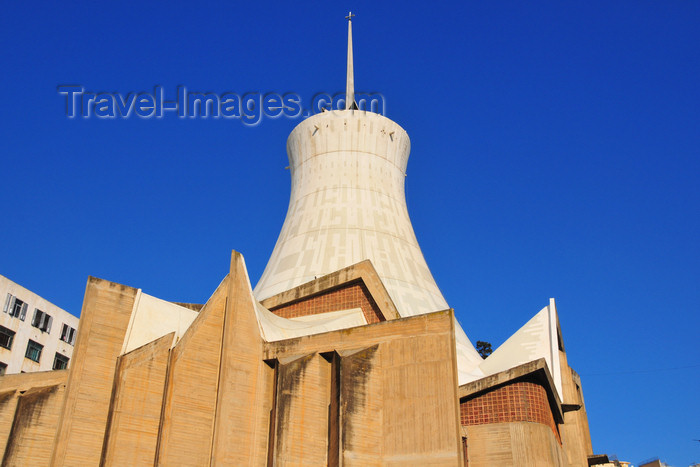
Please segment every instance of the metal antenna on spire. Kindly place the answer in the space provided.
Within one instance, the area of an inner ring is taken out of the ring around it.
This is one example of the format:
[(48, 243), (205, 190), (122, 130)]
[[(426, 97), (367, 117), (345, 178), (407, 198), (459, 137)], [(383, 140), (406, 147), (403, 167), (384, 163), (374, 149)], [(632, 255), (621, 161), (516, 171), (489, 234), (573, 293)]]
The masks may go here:
[(348, 20), (348, 41), (347, 64), (347, 77), (346, 84), (345, 107), (346, 110), (353, 109), (357, 109), (357, 106), (355, 102), (354, 85), (353, 55), (352, 42), (352, 19), (355, 15), (349, 12), (348, 16), (344, 17)]

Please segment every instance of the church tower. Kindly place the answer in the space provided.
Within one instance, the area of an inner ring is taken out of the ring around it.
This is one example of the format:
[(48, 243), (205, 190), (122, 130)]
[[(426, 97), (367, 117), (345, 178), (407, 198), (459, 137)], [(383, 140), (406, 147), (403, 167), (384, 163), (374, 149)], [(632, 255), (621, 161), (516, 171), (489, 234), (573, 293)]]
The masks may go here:
[(435, 282), (418, 244), (407, 210), (404, 187), (410, 144), (408, 134), (396, 123), (381, 115), (357, 109), (354, 97), (352, 38), (352, 14), (348, 18), (347, 84), (345, 109), (323, 112), (306, 119), (293, 130), (286, 142), (292, 180), (289, 208), (279, 237), (263, 274), (255, 289), (256, 299), (261, 300), (347, 266), (369, 259), (376, 269), (401, 316), (409, 316), (447, 309), (448, 305)]

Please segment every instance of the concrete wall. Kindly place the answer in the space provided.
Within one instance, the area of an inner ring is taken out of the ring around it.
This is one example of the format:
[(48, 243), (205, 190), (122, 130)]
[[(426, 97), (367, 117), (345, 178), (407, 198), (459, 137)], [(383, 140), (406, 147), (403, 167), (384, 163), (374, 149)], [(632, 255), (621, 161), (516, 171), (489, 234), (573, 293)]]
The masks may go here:
[(52, 454), (55, 433), (58, 425), (66, 387), (67, 371), (38, 372), (31, 374), (9, 375), (0, 378), (0, 446), (2, 450), (2, 466), (29, 465), (48, 465)]
[(157, 460), (157, 465), (207, 465), (210, 461), (217, 397), (223, 326), (227, 296), (227, 278), (215, 292), (183, 337), (172, 350), (163, 413)]
[(582, 393), (581, 382), (578, 376), (569, 366), (565, 352), (559, 350), (561, 369), (563, 393), (564, 423), (559, 426), (565, 452), (566, 465), (573, 467), (587, 467), (587, 457), (593, 454), (592, 445), (585, 404)]
[(538, 423), (526, 422), (510, 422), (469, 426), (465, 428), (467, 440), (467, 449), (469, 461), (469, 467), (492, 467), (565, 466), (563, 451), (549, 427)]
[[(266, 344), (265, 359), (275, 358), (283, 365), (287, 358), (307, 362), (297, 379), (282, 379), (281, 372), (277, 391), (283, 393), (290, 390), (285, 384), (290, 381), (298, 388), (307, 378), (320, 388), (331, 387), (333, 371), (322, 370), (324, 361), (317, 356), (335, 352), (339, 354), (340, 403), (338, 416), (342, 460), (349, 465), (379, 464), (384, 465), (461, 465), (462, 460), (459, 427), (452, 312), (440, 312), (432, 314), (380, 323), (367, 326)], [(325, 406), (332, 406), (331, 391), (317, 389), (308, 395), (313, 402), (326, 398)], [(300, 458), (293, 457), (294, 452), (286, 451), (290, 462), (301, 462)], [(307, 441), (310, 435), (299, 432), (297, 442)], [(292, 398), (292, 407), (301, 403)], [(297, 422), (292, 418), (288, 418), (290, 424)]]
[(384, 423), (383, 410), (384, 394), (382, 376), (380, 372), (366, 371), (381, 363), (379, 352), (379, 344), (359, 351), (342, 352), (342, 370), (340, 374), (340, 402), (341, 406), (340, 441), (342, 445), (342, 457), (344, 465), (371, 466), (382, 465), (381, 458), (377, 453), (382, 453), (383, 439), (375, 434), (382, 432)]
[(174, 338), (174, 332), (121, 356), (118, 363), (102, 456), (101, 464), (119, 466), (150, 465), (154, 463), (161, 419), (161, 412), (171, 346)]
[[(92, 277), (88, 281), (73, 366), (66, 371), (0, 377), (0, 442), (6, 465), (248, 465), (447, 466), (464, 465), (462, 436), (466, 436), (469, 465), (567, 465), (551, 418), (536, 417), (537, 424), (522, 420), (460, 427), (459, 397), (469, 397), (457, 383), (454, 318), (451, 310), (272, 342), (263, 341), (256, 303), (242, 257), (234, 252), (229, 273), (176, 344), (177, 330), (122, 355), (137, 304), (138, 290)], [(545, 360), (522, 366), (522, 371), (541, 371)], [(545, 407), (549, 393), (545, 392), (540, 405)], [(473, 394), (483, 390), (476, 381)]]
[(276, 424), (274, 450), (274, 465), (284, 466), (305, 465), (328, 465), (329, 437), (329, 410), (331, 390), (331, 364), (319, 354), (311, 354), (298, 358), (286, 359), (280, 362), (276, 407)]
[(73, 364), (70, 369), (65, 401), (52, 459), (53, 465), (97, 465), (100, 461), (108, 417), (116, 365), (124, 340), (126, 331), (132, 312), (137, 289), (95, 278), (89, 277), (81, 314), (81, 325), (78, 332)]
[(271, 417), (275, 392), (275, 373), (272, 367), (262, 360), (263, 344), (255, 311), (255, 303), (242, 255), (234, 251), (232, 257), (227, 291), (226, 310), (223, 332), (216, 417), (214, 429), (211, 462), (215, 465), (264, 465), (268, 458)]

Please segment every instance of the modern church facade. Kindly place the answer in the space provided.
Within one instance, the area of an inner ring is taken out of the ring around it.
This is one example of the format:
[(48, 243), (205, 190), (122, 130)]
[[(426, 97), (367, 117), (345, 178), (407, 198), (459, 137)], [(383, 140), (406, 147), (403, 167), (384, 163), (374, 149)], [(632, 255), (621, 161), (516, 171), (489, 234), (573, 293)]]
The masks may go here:
[(388, 118), (355, 108), (352, 71), (352, 32), (349, 24), (347, 99), (346, 110), (324, 112), (304, 120), (292, 132), (287, 143), (292, 179), (291, 203), (280, 235), (260, 282), (252, 288), (242, 255), (233, 251), (229, 271), (204, 306), (163, 301), (136, 288), (89, 277), (70, 370), (0, 377), (0, 446), (4, 465), (300, 465), (587, 466), (592, 449), (580, 380), (568, 364), (554, 299), (485, 360), (476, 352), (435, 283), (417, 242), (406, 207), (403, 182), (411, 143), (404, 129)]

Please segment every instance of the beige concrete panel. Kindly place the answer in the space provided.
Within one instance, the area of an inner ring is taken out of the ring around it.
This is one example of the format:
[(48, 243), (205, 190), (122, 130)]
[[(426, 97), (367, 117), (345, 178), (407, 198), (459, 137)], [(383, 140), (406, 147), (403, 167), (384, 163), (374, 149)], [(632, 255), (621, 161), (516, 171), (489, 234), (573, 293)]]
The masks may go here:
[(95, 465), (99, 464), (106, 427), (117, 360), (121, 350), (133, 307), (137, 289), (96, 278), (90, 277), (87, 285), (72, 363), (70, 368), (65, 401), (57, 434), (54, 453), (52, 459), (52, 465)]
[(2, 466), (33, 465), (48, 465), (52, 456), (54, 438), (58, 424), (66, 387), (64, 383), (54, 385), (29, 389), (18, 397), (15, 414), (3, 457)]
[(587, 459), (593, 452), (585, 404), (582, 393), (580, 378), (568, 365), (566, 352), (559, 350), (563, 391), (564, 423), (559, 426), (567, 465), (573, 467), (584, 467), (588, 465)]
[[(284, 358), (316, 352), (338, 352), (348, 358), (345, 351), (354, 351), (378, 344), (378, 351), (371, 361), (379, 363), (367, 369), (369, 386), (382, 387), (379, 396), (382, 400), (381, 427), (369, 422), (369, 418), (377, 413), (356, 413), (349, 419), (357, 421), (358, 426), (372, 431), (361, 436), (375, 436), (383, 442), (381, 462), (385, 465), (461, 465), (461, 445), (456, 385), (453, 316), (451, 310), (379, 323), (362, 327), (265, 344), (265, 358)], [(375, 405), (371, 396), (364, 404), (355, 405), (356, 410)], [(344, 461), (352, 456), (343, 456)], [(280, 367), (280, 381), (283, 375)]]
[(469, 467), (490, 467), (494, 466), (507, 467), (565, 466), (562, 450), (550, 428), (539, 423), (521, 422), (512, 422), (469, 426), (464, 427), (467, 433), (467, 446)]
[(459, 465), (461, 461), (461, 440), (459, 436), (459, 418), (453, 361), (454, 357), (454, 342), (443, 335), (428, 334), (397, 339), (381, 345), (381, 365), (384, 370), (383, 393), (384, 406), (383, 410), (384, 460), (387, 465)]
[(170, 348), (175, 334), (173, 332), (120, 357), (112, 400), (101, 464), (118, 466), (153, 465), (155, 458)]
[(340, 361), (340, 434), (343, 466), (382, 466), (383, 426), (383, 401), (381, 360), (378, 351), (379, 345), (375, 345), (369, 348), (347, 356), (343, 355)]
[[(58, 385), (65, 386), (68, 378), (68, 370), (56, 370), (54, 371), (48, 371), (31, 373), (3, 375), (0, 379), (0, 453), (4, 453), (9, 435), (12, 427), (18, 400), (20, 392), (25, 392), (37, 387), (45, 387)], [(64, 402), (61, 399), (59, 406)]]
[(19, 391), (26, 391), (35, 387), (56, 385), (66, 383), (68, 379), (68, 370), (52, 370), (48, 371), (19, 374), (7, 374), (0, 377), (0, 393), (16, 390)]
[(218, 387), (222, 334), (229, 278), (227, 275), (182, 338), (172, 350), (168, 374), (157, 457), (157, 465), (208, 465), (210, 460)]
[(17, 390), (12, 389), (0, 392), (0, 453), (4, 453), (5, 451), (8, 439), (13, 422), (19, 394)]
[(593, 453), (588, 453), (587, 439), (590, 443), (590, 435), (588, 431), (587, 418), (584, 408), (577, 411), (569, 412), (564, 413), (564, 424), (559, 426), (565, 455), (567, 462), (566, 466), (577, 467), (585, 467), (588, 465), (587, 458)]
[(329, 428), (328, 421), (331, 390), (331, 364), (318, 354), (312, 354), (286, 363), (280, 362), (277, 392), (276, 413), (277, 413), (274, 454), (274, 466), (319, 466), (327, 464), (328, 452), (328, 438)]
[(234, 251), (232, 255), (226, 314), (223, 325), (223, 337), (218, 396), (211, 465), (264, 465), (267, 460), (269, 425), (274, 389), (274, 370), (262, 361), (262, 342), (255, 312), (255, 302), (242, 255)]
[(537, 423), (521, 422), (509, 423), (510, 427), (511, 441), (514, 463), (518, 466), (538, 466), (542, 465), (561, 466), (565, 466), (564, 454), (562, 449), (552, 432), (549, 428)]
[(500, 423), (498, 424), (475, 425), (466, 427), (467, 435), (467, 441), (468, 463), (469, 467), (490, 467), (496, 465), (500, 467), (516, 467), (514, 463), (511, 442), (509, 423)]
[[(21, 392), (23, 393), (37, 387), (65, 386), (68, 376), (68, 370), (58, 370), (54, 371), (48, 371), (31, 373), (3, 375), (0, 379), (0, 454), (5, 452), (8, 439), (12, 428), (18, 401)], [(63, 401), (62, 399), (58, 402), (60, 411)], [(50, 449), (53, 447), (53, 440), (51, 440)], [(61, 397), (65, 396), (64, 390)]]

